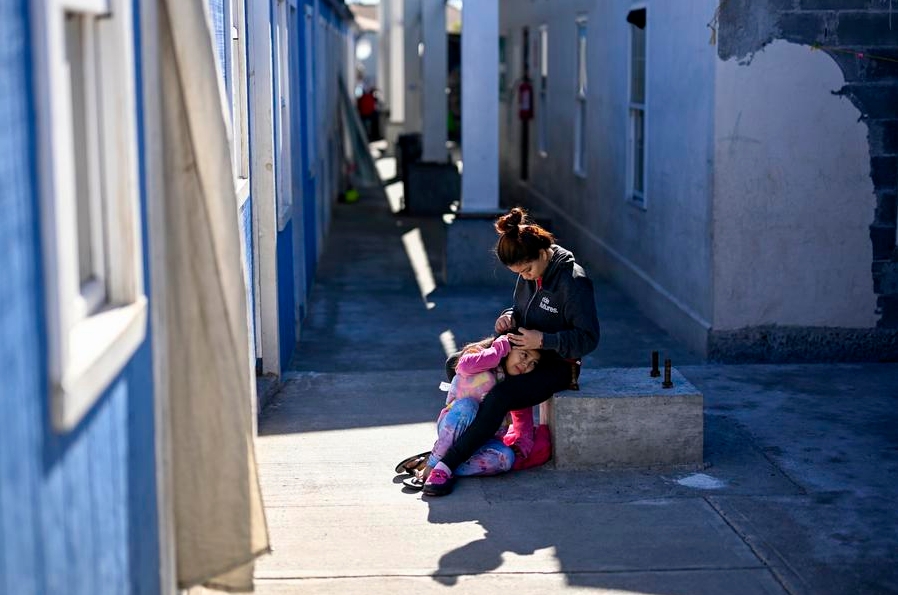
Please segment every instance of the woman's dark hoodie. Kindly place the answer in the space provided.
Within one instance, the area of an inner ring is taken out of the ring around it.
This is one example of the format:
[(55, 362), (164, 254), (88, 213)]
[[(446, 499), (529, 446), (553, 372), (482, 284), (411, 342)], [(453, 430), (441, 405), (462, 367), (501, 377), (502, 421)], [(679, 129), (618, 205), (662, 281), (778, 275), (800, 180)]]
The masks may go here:
[(505, 311), (513, 313), (515, 324), (519, 327), (543, 332), (543, 349), (554, 350), (562, 357), (569, 359), (579, 359), (591, 352), (597, 347), (600, 335), (600, 328), (596, 310), (593, 285), (582, 267), (576, 263), (572, 253), (557, 245), (552, 245), (553, 255), (542, 277), (542, 286), (538, 289), (536, 281), (528, 281), (519, 276), (514, 290), (514, 308)]

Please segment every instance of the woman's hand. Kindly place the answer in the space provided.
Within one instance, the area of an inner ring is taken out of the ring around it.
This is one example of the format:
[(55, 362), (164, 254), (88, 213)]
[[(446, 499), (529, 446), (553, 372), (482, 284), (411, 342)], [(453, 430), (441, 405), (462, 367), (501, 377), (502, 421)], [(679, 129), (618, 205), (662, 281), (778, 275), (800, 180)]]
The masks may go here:
[(505, 313), (496, 320), (494, 329), (497, 334), (503, 334), (514, 329), (515, 325), (514, 319), (511, 313)]
[(541, 331), (531, 330), (523, 328), (518, 328), (518, 334), (509, 333), (508, 335), (509, 341), (514, 348), (527, 349), (542, 349), (543, 334)]

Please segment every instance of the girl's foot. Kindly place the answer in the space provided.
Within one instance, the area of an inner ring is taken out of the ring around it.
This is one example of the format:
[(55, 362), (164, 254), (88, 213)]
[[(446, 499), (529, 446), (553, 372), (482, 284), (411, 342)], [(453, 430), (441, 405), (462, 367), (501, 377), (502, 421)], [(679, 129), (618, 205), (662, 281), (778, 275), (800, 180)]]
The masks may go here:
[(441, 496), (448, 495), (452, 491), (455, 482), (455, 478), (445, 465), (439, 463), (430, 473), (423, 486), (423, 494), (430, 496)]
[(413, 475), (403, 480), (402, 482), (405, 487), (415, 490), (421, 490), (425, 482), (429, 476), (433, 468), (429, 466), (426, 466), (421, 469), (415, 471)]

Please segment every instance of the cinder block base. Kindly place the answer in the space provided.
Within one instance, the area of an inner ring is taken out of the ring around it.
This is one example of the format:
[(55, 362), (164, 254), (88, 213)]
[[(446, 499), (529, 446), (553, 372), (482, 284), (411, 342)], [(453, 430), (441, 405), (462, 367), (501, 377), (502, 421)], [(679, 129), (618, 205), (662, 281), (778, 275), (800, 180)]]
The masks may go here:
[(676, 370), (672, 371), (673, 388), (663, 390), (660, 377), (651, 379), (648, 368), (610, 368), (595, 370), (583, 370), (580, 377), (580, 391), (566, 391), (556, 394), (540, 411), (541, 418), (548, 422), (552, 434), (554, 463), (557, 468), (645, 468), (693, 466), (700, 467), (703, 462), (703, 395)]

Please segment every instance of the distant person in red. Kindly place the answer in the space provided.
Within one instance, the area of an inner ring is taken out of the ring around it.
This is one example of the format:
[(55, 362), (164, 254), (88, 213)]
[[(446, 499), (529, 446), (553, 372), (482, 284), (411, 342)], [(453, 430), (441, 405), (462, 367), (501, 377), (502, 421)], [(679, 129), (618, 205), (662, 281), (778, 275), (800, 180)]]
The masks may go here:
[(357, 100), (357, 108), (369, 141), (377, 140), (379, 138), (378, 107), (378, 103), (374, 87), (368, 86)]

